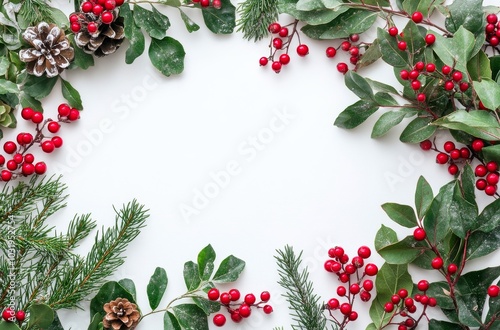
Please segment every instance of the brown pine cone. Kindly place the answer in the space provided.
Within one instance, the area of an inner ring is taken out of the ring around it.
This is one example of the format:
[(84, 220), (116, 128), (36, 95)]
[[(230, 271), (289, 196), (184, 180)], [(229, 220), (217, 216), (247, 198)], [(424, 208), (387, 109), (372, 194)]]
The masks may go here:
[(137, 305), (131, 302), (125, 298), (118, 298), (115, 300), (107, 303), (103, 306), (104, 310), (107, 314), (103, 317), (103, 327), (107, 329), (118, 330), (133, 330), (137, 325), (139, 321), (140, 317), (140, 313), (137, 309)]

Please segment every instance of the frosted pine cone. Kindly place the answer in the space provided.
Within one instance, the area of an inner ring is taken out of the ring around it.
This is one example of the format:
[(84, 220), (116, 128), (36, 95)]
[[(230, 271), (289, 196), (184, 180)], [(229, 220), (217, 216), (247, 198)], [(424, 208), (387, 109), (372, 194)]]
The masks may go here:
[(140, 313), (137, 309), (137, 305), (131, 302), (125, 298), (118, 298), (115, 300), (107, 303), (103, 306), (104, 310), (107, 314), (103, 317), (103, 327), (107, 329), (118, 330), (133, 330), (137, 325), (139, 321), (140, 317)]
[(19, 54), (21, 61), (27, 63), (26, 68), (30, 74), (40, 77), (45, 73), (49, 77), (54, 77), (61, 73), (66, 68), (69, 66), (74, 57), (74, 50), (71, 46), (69, 41), (65, 35), (64, 31), (55, 24), (49, 24), (45, 22), (41, 22), (36, 27), (28, 27), (22, 35), (24, 39), (33, 47), (20, 50)]

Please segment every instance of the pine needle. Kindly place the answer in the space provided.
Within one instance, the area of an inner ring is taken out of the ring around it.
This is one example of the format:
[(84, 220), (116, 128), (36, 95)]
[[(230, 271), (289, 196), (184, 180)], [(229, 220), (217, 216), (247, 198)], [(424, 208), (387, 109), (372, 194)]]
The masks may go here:
[(237, 22), (238, 32), (243, 32), (243, 37), (248, 40), (252, 39), (255, 41), (261, 40), (269, 34), (268, 27), (273, 22), (277, 21), (279, 12), (278, 11), (278, 0), (247, 0), (241, 3), (240, 3), (237, 10), (240, 17)]

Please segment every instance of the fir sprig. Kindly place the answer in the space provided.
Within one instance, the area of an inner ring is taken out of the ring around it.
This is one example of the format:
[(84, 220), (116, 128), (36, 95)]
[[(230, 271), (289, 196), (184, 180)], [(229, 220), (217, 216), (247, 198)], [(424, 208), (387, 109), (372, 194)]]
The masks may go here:
[(51, 6), (44, 0), (23, 0), (19, 13), (23, 20), (25, 25), (28, 26), (43, 21), (53, 21), (53, 15), (51, 10)]
[(275, 22), (278, 18), (278, 0), (246, 0), (239, 5), (237, 10), (240, 17), (237, 22), (238, 32), (243, 32), (243, 37), (248, 40), (252, 39), (255, 41), (261, 40), (269, 34), (268, 27), (271, 23)]
[(292, 247), (286, 245), (284, 250), (277, 250), (278, 255), (276, 257), (280, 279), (278, 283), (287, 291), (284, 295), (293, 311), (291, 315), (297, 324), (292, 326), (293, 329), (320, 330), (324, 330), (326, 325), (326, 319), (323, 313), (323, 305), (319, 303), (320, 297), (313, 293), (313, 283), (309, 279), (309, 273), (307, 268), (301, 269), (302, 257), (302, 253), (296, 255)]

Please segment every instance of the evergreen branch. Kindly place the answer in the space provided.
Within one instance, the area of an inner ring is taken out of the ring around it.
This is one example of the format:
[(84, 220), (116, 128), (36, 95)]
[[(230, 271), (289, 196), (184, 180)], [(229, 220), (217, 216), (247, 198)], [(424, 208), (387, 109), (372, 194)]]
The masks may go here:
[(101, 285), (107, 276), (111, 275), (116, 268), (123, 264), (125, 257), (121, 256), (130, 242), (140, 233), (140, 229), (144, 226), (145, 221), (148, 217), (147, 210), (135, 200), (122, 208), (117, 214), (115, 221), (115, 226), (106, 230), (102, 230), (100, 237), (97, 233), (93, 247), (87, 256), (84, 263), (77, 264), (70, 268), (66, 267), (64, 275), (56, 289), (51, 295), (47, 303), (55, 309), (75, 307), (77, 303)]
[(277, 21), (279, 12), (278, 9), (278, 0), (245, 0), (244, 2), (240, 3), (237, 10), (240, 17), (237, 22), (238, 32), (243, 32), (243, 37), (248, 40), (252, 39), (255, 41), (261, 40), (269, 34), (268, 27), (273, 22)]
[(96, 223), (91, 219), (90, 214), (85, 214), (87, 215), (75, 216), (68, 226), (67, 235), (67, 249), (73, 249), (79, 246), (80, 241), (87, 237), (90, 233), (96, 227)]
[(322, 304), (318, 303), (320, 298), (313, 292), (313, 284), (309, 279), (309, 273), (307, 269), (299, 270), (302, 260), (302, 252), (296, 257), (292, 247), (285, 246), (284, 250), (277, 250), (278, 256), (275, 256), (277, 263), (280, 280), (278, 283), (287, 291), (284, 295), (293, 311), (291, 314), (297, 325), (292, 325), (292, 329), (320, 330), (324, 330), (326, 325), (326, 319), (323, 313), (324, 308)]
[(33, 25), (39, 22), (45, 21), (48, 22), (53, 22), (54, 18), (51, 10), (51, 6), (48, 5), (46, 1), (42, 0), (23, 0), (19, 14), (27, 25)]

